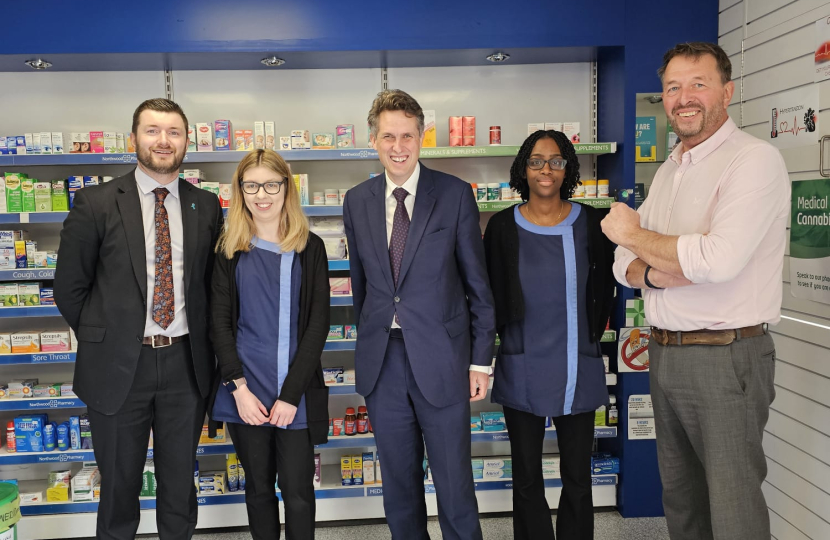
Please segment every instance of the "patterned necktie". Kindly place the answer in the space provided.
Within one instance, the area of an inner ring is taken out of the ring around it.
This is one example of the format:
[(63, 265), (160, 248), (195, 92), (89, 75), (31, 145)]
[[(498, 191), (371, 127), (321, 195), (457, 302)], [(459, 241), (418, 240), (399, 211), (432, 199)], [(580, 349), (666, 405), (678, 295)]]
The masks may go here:
[(152, 305), (152, 318), (162, 329), (167, 329), (174, 319), (174, 295), (171, 242), (168, 216), (164, 203), (166, 197), (169, 193), (166, 188), (160, 187), (153, 190), (156, 200), (154, 215), (156, 236), (155, 249), (155, 268), (154, 289)]
[(389, 253), (392, 272), (395, 287), (397, 288), (402, 258), (410, 224), (410, 219), (405, 206), (404, 201), (408, 193), (405, 189), (398, 187), (392, 193), (397, 202), (397, 205), (394, 213), (392, 233), (389, 248)]

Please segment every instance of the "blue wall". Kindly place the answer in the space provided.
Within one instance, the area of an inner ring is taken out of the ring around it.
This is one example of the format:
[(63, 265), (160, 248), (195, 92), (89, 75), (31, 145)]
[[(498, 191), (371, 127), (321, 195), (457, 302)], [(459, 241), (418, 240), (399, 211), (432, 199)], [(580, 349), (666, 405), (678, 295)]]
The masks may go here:
[[(446, 50), (456, 50), (449, 61), (479, 62), (482, 55), (457, 52), (467, 49), (516, 51), (516, 58), (522, 59), (521, 49), (569, 48), (553, 61), (597, 60), (599, 88), (598, 128), (600, 141), (618, 141), (618, 153), (598, 158), (600, 178), (610, 178), (612, 189), (634, 186), (634, 150), (635, 93), (661, 91), (656, 72), (666, 50), (681, 41), (717, 41), (718, 1), (702, 0), (692, 3), (648, 2), (644, 0), (532, 1), (479, 0), (475, 1), (370, 2), (229, 0), (169, 1), (148, 0), (142, 3), (54, 2), (47, 3), (13, 2), (3, 5), (4, 34), (0, 70), (20, 69), (23, 60), (36, 55), (64, 60), (71, 69), (158, 69), (162, 66), (200, 68), (226, 68), (227, 62), (238, 62), (236, 54), (255, 52), (250, 69), (258, 68), (259, 53), (296, 53), (299, 67), (324, 67), (358, 65), (436, 65)], [(628, 517), (662, 514), (654, 441), (627, 441), (625, 420), (628, 395), (648, 392), (647, 374), (620, 375), (617, 396), (621, 422), (619, 437), (610, 443), (624, 460), (618, 497), (621, 514)], [(624, 321), (621, 301), (612, 319), (615, 326)], [(632, 290), (619, 290), (619, 300), (631, 297)], [(319, 51), (341, 51), (340, 55), (314, 55)], [(127, 59), (105, 53), (134, 53)], [(342, 51), (364, 51), (349, 56)], [(426, 51), (404, 54), (394, 51)]]

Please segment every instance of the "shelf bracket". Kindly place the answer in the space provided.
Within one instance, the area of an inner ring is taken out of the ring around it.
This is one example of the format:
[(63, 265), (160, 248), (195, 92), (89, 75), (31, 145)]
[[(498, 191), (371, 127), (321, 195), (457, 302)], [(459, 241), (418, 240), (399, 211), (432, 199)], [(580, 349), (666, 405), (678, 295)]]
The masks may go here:
[(173, 79), (173, 71), (168, 69), (164, 71), (164, 87), (165, 95), (166, 99), (173, 101), (174, 100)]
[(384, 68), (381, 68), (381, 91), (385, 91), (389, 89), (388, 84), (388, 70), (386, 67), (382, 67)]
[[(590, 143), (596, 143), (598, 139), (598, 89), (597, 62), (594, 61), (590, 63), (591, 69), (591, 136)], [(598, 178), (597, 156), (595, 155), (591, 157), (592, 169), (592, 178)]]

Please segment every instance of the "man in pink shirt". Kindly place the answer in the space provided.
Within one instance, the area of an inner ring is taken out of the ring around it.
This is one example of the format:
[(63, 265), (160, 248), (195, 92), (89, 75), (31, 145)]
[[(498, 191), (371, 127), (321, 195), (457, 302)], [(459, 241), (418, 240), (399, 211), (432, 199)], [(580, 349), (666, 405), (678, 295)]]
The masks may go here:
[(637, 213), (625, 204), (616, 203), (602, 224), (605, 234), (617, 244), (614, 272), (621, 285), (643, 289), (647, 319), (654, 325), (649, 347), (651, 392), (655, 415), (659, 466), (664, 489), (663, 500), (671, 540), (756, 540), (770, 538), (768, 510), (761, 489), (767, 470), (761, 441), (774, 393), (774, 345), (767, 326), (779, 322), (782, 296), (782, 272), (790, 194), (788, 173), (781, 154), (774, 147), (741, 131), (726, 113), (734, 91), (729, 58), (717, 44), (685, 42), (667, 52), (658, 74), (662, 80), (664, 109), (680, 142), (656, 174), (648, 197)]

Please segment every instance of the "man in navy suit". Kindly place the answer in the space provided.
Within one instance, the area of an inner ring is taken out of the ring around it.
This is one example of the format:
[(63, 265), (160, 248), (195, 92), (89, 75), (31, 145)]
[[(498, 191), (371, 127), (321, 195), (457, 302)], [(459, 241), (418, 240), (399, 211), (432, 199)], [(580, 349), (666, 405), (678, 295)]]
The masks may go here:
[(344, 203), (344, 220), (348, 240), (355, 313), (359, 329), (355, 355), (357, 391), (365, 397), (383, 467), (384, 509), (394, 540), (427, 539), (423, 461), (425, 444), (436, 490), (439, 520), (445, 540), (473, 540), (482, 538), (470, 462), (471, 444), (468, 428), (470, 402), (485, 398), (495, 336), (495, 311), (485, 265), (477, 205), (469, 184), (455, 177), (426, 168), (418, 163), (424, 133), (424, 114), (416, 100), (398, 89), (380, 92), (369, 113), (371, 140), (386, 171), (350, 190)]

